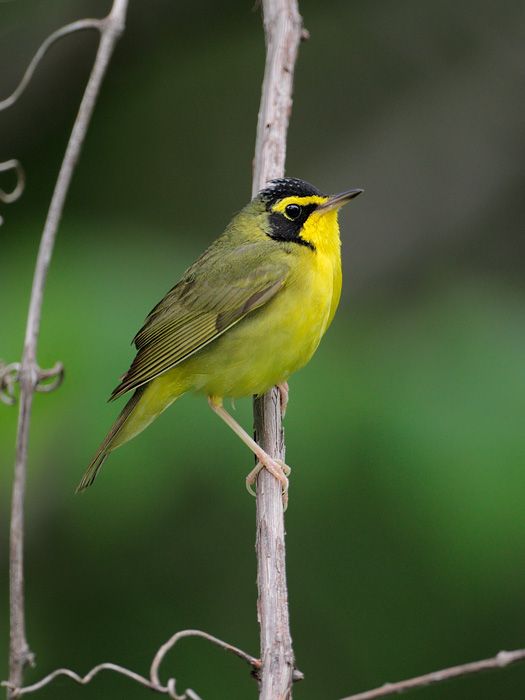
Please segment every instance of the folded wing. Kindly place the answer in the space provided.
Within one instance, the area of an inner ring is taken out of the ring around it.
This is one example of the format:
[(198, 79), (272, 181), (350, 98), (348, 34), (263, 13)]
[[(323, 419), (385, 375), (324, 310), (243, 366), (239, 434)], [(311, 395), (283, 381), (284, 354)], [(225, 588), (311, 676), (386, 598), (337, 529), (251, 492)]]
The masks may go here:
[(227, 250), (212, 246), (189, 268), (180, 281), (149, 314), (144, 325), (134, 339), (138, 352), (130, 368), (112, 394), (111, 400), (144, 384), (182, 361), (215, 339), (248, 314), (270, 300), (284, 285), (289, 271), (285, 260), (275, 260), (274, 249), (263, 241)]

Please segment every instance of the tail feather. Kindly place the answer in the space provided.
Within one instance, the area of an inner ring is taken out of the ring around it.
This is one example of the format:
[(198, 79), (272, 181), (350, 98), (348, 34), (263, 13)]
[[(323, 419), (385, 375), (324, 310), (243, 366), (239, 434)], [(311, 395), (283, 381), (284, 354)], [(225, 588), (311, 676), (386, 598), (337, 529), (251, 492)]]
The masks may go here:
[(119, 441), (114, 444), (120, 432), (141, 398), (144, 388), (140, 386), (135, 392), (122, 411), (97, 451), (76, 489), (76, 493), (83, 491), (92, 484), (109, 452), (127, 440)]

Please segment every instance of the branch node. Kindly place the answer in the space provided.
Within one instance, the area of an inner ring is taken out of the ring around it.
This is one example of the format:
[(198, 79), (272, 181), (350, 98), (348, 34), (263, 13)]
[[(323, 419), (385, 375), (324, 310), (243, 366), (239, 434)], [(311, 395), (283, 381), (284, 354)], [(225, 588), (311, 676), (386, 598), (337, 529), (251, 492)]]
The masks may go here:
[(292, 680), (293, 682), (297, 682), (303, 680), (305, 676), (304, 675), (301, 671), (296, 668), (294, 668), (292, 675)]
[(514, 659), (514, 654), (505, 650), (501, 650), (496, 656), (496, 664), (500, 667), (504, 667), (511, 663)]
[[(15, 405), (17, 400), (14, 387), (16, 383), (20, 381), (21, 363), (13, 363), (6, 365), (0, 359), (0, 400), (7, 405)], [(34, 377), (33, 384), (35, 391), (42, 393), (48, 393), (53, 391), (59, 387), (64, 378), (64, 367), (61, 362), (57, 362), (52, 369), (43, 370), (37, 366), (34, 369), (30, 374)], [(53, 378), (55, 380), (49, 383), (44, 383)]]

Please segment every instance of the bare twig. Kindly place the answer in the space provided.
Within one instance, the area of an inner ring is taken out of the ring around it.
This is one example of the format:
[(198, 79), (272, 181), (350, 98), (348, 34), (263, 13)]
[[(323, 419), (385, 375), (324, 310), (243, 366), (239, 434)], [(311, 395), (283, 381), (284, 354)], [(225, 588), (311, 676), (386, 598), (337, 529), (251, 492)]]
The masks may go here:
[(103, 663), (96, 666), (88, 672), (85, 676), (81, 676), (75, 672), (65, 668), (57, 669), (36, 683), (22, 688), (17, 687), (8, 682), (4, 682), (0, 684), (7, 687), (11, 690), (13, 698), (39, 690), (47, 685), (59, 676), (64, 675), (85, 686), (100, 672), (104, 670), (110, 670), (125, 676), (139, 683), (156, 692), (168, 695), (175, 700), (200, 700), (199, 696), (191, 689), (187, 688), (181, 696), (176, 693), (176, 682), (174, 678), (170, 678), (165, 686), (161, 684), (158, 674), (159, 668), (167, 652), (182, 638), (193, 636), (201, 637), (225, 650), (230, 652), (242, 659), (256, 671), (260, 668), (260, 661), (243, 651), (205, 632), (198, 630), (185, 630), (175, 634), (163, 645), (159, 649), (154, 658), (150, 671), (149, 679), (119, 665), (111, 663)]
[[(261, 670), (258, 675), (260, 699), (291, 698), (291, 684), (294, 679), (294, 658), (290, 632), (286, 581), (284, 520), (281, 484), (263, 468), (257, 478), (257, 529), (258, 587), (259, 591), (258, 612), (261, 631)], [(292, 102), (293, 75), (302, 33), (302, 23), (296, 0), (262, 0), (267, 54), (260, 109), (258, 119), (253, 182), (253, 195), (263, 188), (269, 179), (283, 176), (286, 150), (286, 138)], [(254, 413), (256, 440), (271, 456), (284, 460), (284, 436), (281, 426), (280, 394), (275, 387), (271, 392), (262, 397), (254, 399)]]
[[(116, 42), (123, 30), (128, 0), (115, 0), (110, 13), (104, 20), (85, 20), (67, 26), (50, 36), (37, 53), (17, 90), (0, 104), (0, 108), (8, 106), (14, 102), (23, 91), (40, 60), (52, 43), (62, 36), (78, 29), (97, 27), (102, 34), (92, 71), (77, 116), (60, 170), (42, 235), (34, 276), (29, 308), (23, 354), (19, 369), (20, 401), (11, 515), (10, 566), (10, 609), (11, 623), (10, 646), (10, 688), (19, 688), (22, 684), (24, 668), (34, 660), (26, 639), (25, 628), (23, 572), (23, 524), (29, 431), (33, 397), (39, 382), (52, 376), (61, 376), (63, 371), (59, 363), (51, 370), (40, 370), (37, 364), (36, 355), (44, 287), (55, 238), (72, 175), (81, 150), (100, 87)], [(8, 690), (8, 697), (14, 697), (12, 690)]]
[(342, 700), (374, 700), (391, 695), (403, 693), (407, 691), (459, 677), (476, 674), (486, 671), (500, 669), (525, 659), (525, 649), (510, 651), (500, 651), (495, 657), (452, 667), (395, 683), (386, 683), (379, 688), (343, 698)]

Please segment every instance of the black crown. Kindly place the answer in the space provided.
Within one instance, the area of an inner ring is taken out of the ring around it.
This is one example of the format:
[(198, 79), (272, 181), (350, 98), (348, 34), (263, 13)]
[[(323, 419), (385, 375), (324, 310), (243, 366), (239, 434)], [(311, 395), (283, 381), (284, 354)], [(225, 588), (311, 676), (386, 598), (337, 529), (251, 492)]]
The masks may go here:
[(267, 202), (267, 206), (272, 204), (286, 197), (294, 196), (303, 197), (316, 196), (325, 197), (325, 195), (315, 187), (307, 182), (297, 178), (279, 178), (270, 180), (270, 185), (266, 188), (260, 191), (258, 195), (263, 201)]

